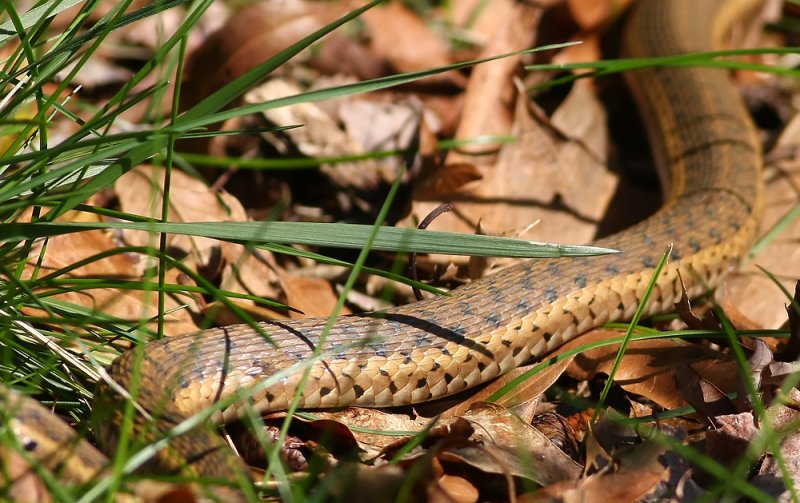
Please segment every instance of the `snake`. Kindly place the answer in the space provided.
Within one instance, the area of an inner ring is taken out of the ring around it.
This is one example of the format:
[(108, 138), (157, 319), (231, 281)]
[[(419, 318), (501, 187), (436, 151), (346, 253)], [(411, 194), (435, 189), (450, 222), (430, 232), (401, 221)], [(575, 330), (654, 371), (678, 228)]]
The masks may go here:
[[(644, 124), (665, 197), (660, 211), (632, 227), (594, 242), (597, 246), (622, 250), (619, 254), (590, 257), (525, 260), (437, 297), (373, 313), (225, 326), (152, 341), (121, 354), (108, 369), (110, 379), (99, 382), (93, 406), (93, 430), (101, 448), (113, 452), (125, 417), (132, 417), (132, 433), (148, 442), (162, 437), (191, 417), (221, 401), (231, 404), (215, 413), (214, 420), (229, 423), (251, 410), (261, 413), (284, 410), (292, 403), (302, 409), (399, 406), (433, 400), (472, 388), (553, 351), (575, 337), (607, 322), (630, 319), (637, 311), (667, 245), (672, 245), (668, 262), (656, 278), (643, 315), (669, 311), (685, 289), (692, 298), (706, 292), (741, 261), (756, 237), (762, 204), (762, 154), (755, 129), (726, 69), (684, 66), (654, 66), (627, 72), (625, 77)], [(631, 10), (622, 34), (623, 56), (639, 58), (708, 51), (721, 47), (735, 21), (754, 14), (763, 0), (640, 0)], [(144, 467), (148, 472), (185, 474), (204, 480), (249, 479), (242, 462), (214, 431), (203, 425), (174, 436)], [(127, 414), (119, 390), (129, 390), (137, 410)], [(78, 457), (74, 464), (86, 464), (84, 471), (96, 476), (99, 467)], [(222, 488), (233, 492), (233, 499), (246, 499), (236, 488)], [(248, 398), (240, 402), (230, 398), (245, 392)], [(44, 415), (38, 413), (32, 423), (45, 422)]]

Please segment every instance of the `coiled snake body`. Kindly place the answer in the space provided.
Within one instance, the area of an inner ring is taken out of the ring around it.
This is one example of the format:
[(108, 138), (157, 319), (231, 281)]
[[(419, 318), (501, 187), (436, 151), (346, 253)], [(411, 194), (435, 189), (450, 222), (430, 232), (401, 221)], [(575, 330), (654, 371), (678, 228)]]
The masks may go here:
[[(300, 393), (299, 407), (392, 406), (435, 399), (475, 386), (554, 349), (575, 336), (605, 322), (631, 317), (667, 244), (673, 243), (671, 259), (659, 278), (645, 313), (670, 310), (679, 292), (679, 270), (692, 296), (714, 286), (750, 247), (756, 232), (761, 195), (759, 146), (751, 122), (724, 69), (675, 67), (635, 70), (628, 77), (665, 183), (666, 204), (655, 216), (627, 230), (597, 242), (599, 246), (621, 249), (621, 254), (591, 258), (538, 260), (521, 263), (455, 290), (452, 294), (376, 313), (339, 317), (332, 323), (322, 349), (326, 356), (310, 365), (310, 374)], [(261, 323), (275, 346), (249, 325), (228, 326), (147, 343), (142, 354), (130, 350), (111, 365), (110, 376), (125, 389), (137, 382), (136, 402), (153, 417), (153, 422), (136, 415), (136, 432), (152, 427), (155, 437), (218, 400), (312, 357), (327, 318)], [(717, 47), (737, 13), (752, 12), (760, 0), (641, 0), (631, 14), (624, 36), (625, 55), (633, 57), (704, 51)], [(230, 478), (238, 463), (214, 433), (198, 429), (170, 441), (171, 454), (157, 457), (157, 470), (189, 470), (210, 478)], [(295, 372), (252, 395), (251, 405), (259, 412), (284, 409), (295, 393), (303, 372)], [(113, 449), (121, 415), (118, 396), (103, 382), (97, 390), (96, 409), (110, 410), (111, 418), (96, 421), (97, 439)], [(234, 406), (223, 412), (223, 420), (235, 418), (242, 406)]]

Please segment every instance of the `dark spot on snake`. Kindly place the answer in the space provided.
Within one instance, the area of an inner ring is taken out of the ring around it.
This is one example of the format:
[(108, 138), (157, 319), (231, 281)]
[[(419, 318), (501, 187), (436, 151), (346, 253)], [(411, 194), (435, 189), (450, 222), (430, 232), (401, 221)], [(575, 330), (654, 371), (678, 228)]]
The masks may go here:
[(741, 227), (739, 222), (733, 221), (732, 220), (729, 224), (731, 228), (735, 230), (736, 231), (740, 230)]
[(585, 275), (581, 274), (577, 275), (574, 280), (577, 285), (581, 288), (585, 288), (587, 283)]
[(395, 394), (398, 390), (397, 386), (393, 383), (395, 382), (390, 382), (389, 387), (390, 392), (393, 394)]
[(524, 290), (532, 290), (533, 288), (532, 278), (531, 277), (527, 275), (523, 277), (521, 285)]
[(182, 376), (181, 375), (178, 379), (178, 385), (181, 389), (185, 389), (189, 387), (191, 385), (191, 381)]
[(419, 389), (424, 387), (427, 386), (427, 379), (423, 378), (420, 378), (417, 383), (416, 385), (416, 389)]
[(464, 362), (468, 362), (472, 360), (474, 357), (472, 353), (468, 353), (464, 360)]
[(334, 360), (346, 360), (347, 358), (347, 357), (346, 353), (342, 352), (335, 354)]
[(434, 364), (431, 369), (431, 371), (436, 371), (440, 369), (441, 367), (441, 366), (438, 362), (434, 362)]
[(521, 352), (522, 351), (522, 347), (520, 346), (516, 347), (512, 350), (512, 357), (514, 357), (518, 356)]
[(389, 375), (388, 371), (381, 369), (380, 368), (379, 373), (380, 375), (384, 377), (388, 377)]
[(275, 397), (273, 393), (267, 392), (265, 397), (268, 403), (274, 401)]
[(554, 287), (547, 287), (544, 292), (545, 299), (549, 302), (554, 302), (558, 299), (558, 295)]
[(553, 335), (551, 332), (545, 331), (542, 335), (543, 338), (546, 343), (550, 341), (551, 338), (552, 340)]
[(655, 263), (651, 257), (644, 257), (641, 259), (641, 263), (646, 267), (651, 268), (655, 267)]
[(548, 265), (548, 270), (552, 275), (559, 276), (561, 275), (560, 267), (554, 262), (550, 262)]
[(413, 361), (413, 360), (410, 356), (406, 355), (402, 363), (407, 365), (412, 363)]
[(625, 307), (623, 303), (624, 302), (619, 302), (617, 308), (619, 310), (624, 311)]
[(715, 229), (711, 229), (709, 232), (709, 236), (714, 239), (716, 244), (719, 244), (720, 240), (720, 236), (719, 232)]
[(502, 341), (501, 339), (501, 344), (506, 347), (511, 347), (512, 343), (512, 341), (503, 339)]
[(606, 266), (606, 271), (611, 274), (614, 275), (619, 274), (619, 269), (615, 266), (610, 264)]
[(422, 334), (417, 334), (415, 337), (415, 342), (417, 347), (429, 345), (432, 343), (431, 339)]
[(653, 246), (656, 244), (654, 240), (648, 235), (644, 235), (643, 238), (644, 243), (648, 245), (649, 246)]
[(491, 327), (495, 328), (499, 327), (501, 323), (499, 316), (495, 313), (493, 312), (486, 316), (485, 320), (487, 324)]
[(363, 395), (365, 391), (362, 387), (358, 385), (354, 385), (353, 389), (357, 398), (359, 398)]
[(526, 314), (530, 312), (531, 308), (531, 306), (528, 300), (523, 298), (524, 299), (520, 299), (516, 307), (516, 311), (519, 313)]
[(682, 255), (678, 250), (677, 248), (676, 248), (672, 250), (671, 257), (674, 260), (681, 260), (682, 256)]
[(32, 452), (38, 448), (38, 444), (34, 439), (29, 439), (24, 443), (23, 447), (26, 452)]
[(464, 327), (460, 325), (452, 329), (453, 333), (454, 333), (459, 337), (458, 341), (460, 341), (464, 339), (467, 331), (465, 327)]
[(441, 351), (442, 355), (449, 356), (450, 354), (449, 350), (446, 348), (442, 348)]
[(454, 376), (449, 373), (445, 373), (444, 376), (445, 382), (448, 384), (450, 384), (454, 378)]
[(458, 308), (463, 316), (471, 316), (473, 313), (472, 307), (470, 303), (461, 301), (463, 302), (458, 302)]
[(487, 365), (483, 362), (478, 362), (477, 367), (479, 371), (479, 372), (483, 372), (486, 368)]
[(332, 392), (332, 388), (324, 387), (323, 386), (320, 390), (320, 396), (323, 397), (327, 396), (328, 395)]

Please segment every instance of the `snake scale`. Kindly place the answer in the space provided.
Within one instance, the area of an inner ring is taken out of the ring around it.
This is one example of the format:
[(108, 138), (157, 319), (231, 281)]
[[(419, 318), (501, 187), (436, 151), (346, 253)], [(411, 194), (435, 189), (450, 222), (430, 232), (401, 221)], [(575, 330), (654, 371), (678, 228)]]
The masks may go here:
[[(668, 266), (661, 272), (645, 314), (670, 310), (679, 293), (679, 271), (693, 297), (716, 285), (750, 248), (756, 233), (761, 203), (761, 153), (754, 128), (726, 71), (720, 69), (679, 67), (638, 69), (625, 75), (645, 124), (664, 187), (665, 204), (654, 216), (622, 232), (595, 242), (600, 246), (623, 250), (620, 254), (599, 257), (526, 261), (454, 290), (451, 294), (379, 312), (339, 317), (328, 326), (323, 359), (310, 362), (309, 377), (300, 391), (299, 407), (311, 409), (357, 405), (369, 407), (394, 406), (432, 400), (476, 386), (555, 349), (577, 335), (603, 323), (631, 318), (667, 244), (674, 244)], [(143, 413), (135, 415), (134, 431), (148, 439), (155, 439), (193, 414), (295, 365), (310, 361), (328, 319), (261, 322), (259, 329), (270, 336), (271, 344), (251, 325), (233, 325), (147, 343), (142, 351), (130, 350), (112, 363), (108, 374), (123, 388), (130, 389)], [(755, 12), (762, 0), (640, 0), (629, 16), (622, 40), (626, 57), (658, 56), (709, 50), (720, 46), (735, 20)], [(148, 466), (159, 473), (178, 472), (226, 481), (243, 472), (241, 463), (216, 434), (202, 427), (176, 437)], [(122, 418), (122, 401), (106, 382), (99, 383), (95, 401), (95, 434), (104, 450), (113, 450)], [(300, 382), (303, 372), (292, 372), (253, 394), (249, 404), (259, 412), (286, 409)], [(244, 406), (235, 404), (221, 413), (224, 422), (238, 417)]]

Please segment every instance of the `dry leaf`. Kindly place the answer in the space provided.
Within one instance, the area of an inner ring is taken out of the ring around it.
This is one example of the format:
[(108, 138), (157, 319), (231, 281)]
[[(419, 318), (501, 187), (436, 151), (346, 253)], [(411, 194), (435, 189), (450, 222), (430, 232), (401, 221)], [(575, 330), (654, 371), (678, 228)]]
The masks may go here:
[[(496, 166), (482, 169), (483, 177), (454, 193), (438, 196), (453, 202), (458, 218), (446, 216), (437, 221), (435, 229), (471, 233), (478, 221), (492, 233), (502, 230), (525, 228), (538, 219), (542, 222), (526, 233), (526, 239), (573, 243), (590, 241), (594, 236), (597, 221), (602, 218), (617, 181), (602, 165), (605, 153), (604, 114), (585, 84), (578, 83), (573, 88), (566, 101), (552, 119), (553, 125), (560, 130), (572, 131), (570, 140), (554, 132), (552, 126), (544, 126), (531, 116), (526, 98), (520, 98), (514, 133), (517, 139), (513, 144), (503, 146)], [(413, 211), (417, 215), (426, 214), (440, 202), (423, 202), (416, 200)]]
[[(739, 382), (738, 366), (723, 355), (705, 348), (676, 339), (632, 341), (627, 348), (626, 353), (615, 376), (615, 382), (628, 391), (645, 397), (670, 410), (683, 406), (684, 402), (675, 386), (673, 374), (681, 369), (683, 365), (688, 364), (706, 381), (726, 393), (737, 391)], [(599, 372), (606, 373), (610, 371), (619, 349), (617, 345), (609, 345), (586, 351), (577, 356), (568, 370), (569, 375), (578, 380), (590, 379)], [(574, 339), (560, 348), (561, 352), (596, 341), (621, 336), (620, 332), (595, 330)]]
[[(122, 319), (134, 321), (155, 319), (158, 313), (157, 295), (154, 291), (122, 290), (107, 288), (94, 288), (56, 294), (51, 298), (81, 306), (89, 310)], [(56, 236), (48, 239), (47, 246), (42, 257), (41, 242), (32, 249), (24, 277), (29, 279), (37, 262), (41, 259), (40, 277), (65, 267), (70, 266), (101, 253), (119, 248), (108, 232), (99, 230)], [(143, 256), (128, 254), (113, 254), (72, 270), (60, 278), (101, 278), (113, 280), (142, 281), (142, 276), (131, 272), (140, 269)], [(166, 299), (165, 309), (167, 313), (164, 318), (167, 333), (174, 334), (189, 332), (197, 329), (188, 309), (178, 309), (185, 304), (194, 305), (193, 298), (187, 295), (169, 295)], [(167, 272), (167, 283), (177, 283), (177, 270)], [(155, 328), (155, 321), (147, 325)]]
[[(397, 73), (410, 72), (452, 64), (447, 44), (416, 15), (400, 2), (390, 2), (364, 12), (362, 18), (370, 33), (370, 46), (371, 52), (388, 61)], [(462, 84), (464, 79), (458, 73), (453, 72), (435, 77), (434, 81), (450, 80)]]
[[(338, 300), (338, 296), (334, 291), (329, 282), (323, 279), (313, 278), (284, 273), (280, 276), (281, 285), (285, 293), (288, 305), (301, 312), (290, 312), (290, 318), (295, 319), (307, 317), (326, 317), (330, 316)], [(352, 313), (346, 305), (338, 313), (343, 315)]]
[[(206, 276), (212, 279), (222, 276), (222, 287), (228, 290), (269, 298), (276, 298), (278, 294), (274, 286), (277, 282), (277, 276), (270, 265), (273, 261), (269, 252), (260, 249), (257, 257), (242, 245), (224, 242), (215, 239), (186, 235), (169, 234), (168, 247), (191, 256), (193, 264), (207, 272)], [(204, 183), (180, 171), (174, 170), (171, 177), (169, 222), (205, 222), (248, 221), (244, 208), (236, 198), (225, 192), (215, 193)], [(130, 213), (160, 218), (164, 176), (163, 167), (138, 166), (118, 179), (114, 187), (122, 210)], [(140, 231), (123, 231), (123, 238), (129, 244), (140, 246), (154, 245), (155, 235)]]
[[(364, 148), (341, 128), (340, 124), (318, 105), (313, 103), (302, 103), (268, 110), (263, 112), (270, 122), (279, 126), (291, 126), (302, 125), (302, 127), (286, 130), (281, 135), (289, 138), (296, 149), (302, 153), (311, 157), (336, 157), (360, 154), (365, 152)], [(360, 162), (345, 162), (333, 164), (323, 164), (320, 169), (340, 188), (353, 187), (359, 189), (374, 189), (382, 183), (392, 182), (392, 172), (386, 172), (383, 164), (373, 160), (365, 160)], [(301, 93), (303, 90), (298, 86), (282, 79), (273, 79), (251, 90), (245, 96), (245, 101), (250, 103), (267, 101)], [(286, 150), (287, 146), (275, 135), (269, 134), (265, 136), (280, 150)]]
[(563, 480), (572, 480), (578, 477), (583, 468), (557, 447), (540, 431), (523, 421), (509, 410), (494, 404), (483, 403), (475, 406), (462, 417), (472, 424), (475, 431), (472, 439), (482, 444), (482, 448), (466, 446), (447, 451), (447, 458), (459, 459), (487, 473), (503, 474), (508, 473), (515, 476), (524, 477), (543, 485)]

